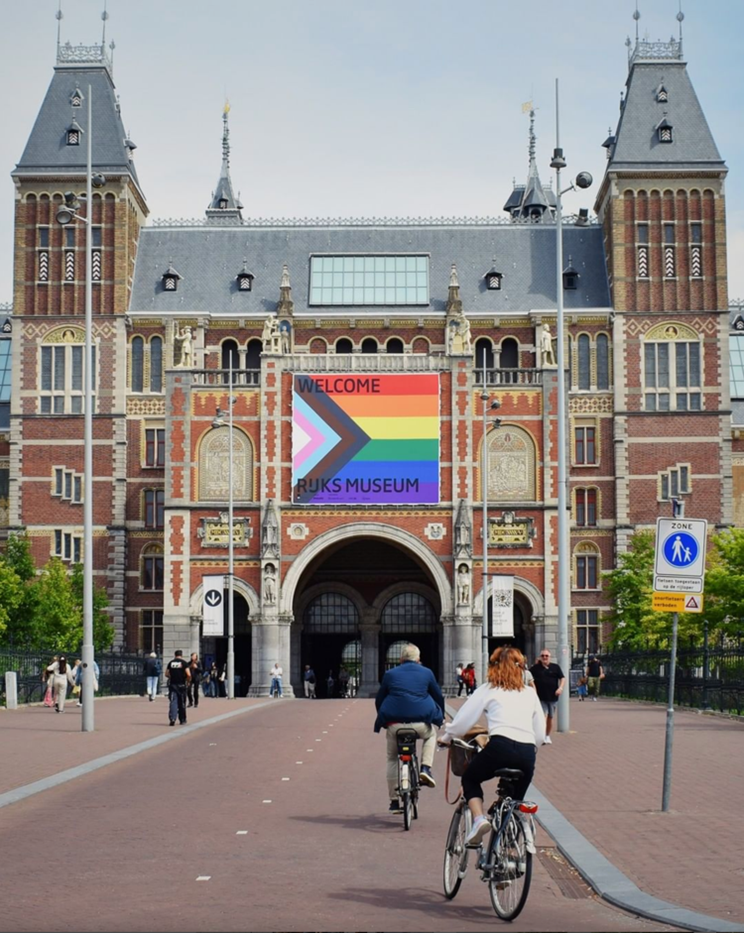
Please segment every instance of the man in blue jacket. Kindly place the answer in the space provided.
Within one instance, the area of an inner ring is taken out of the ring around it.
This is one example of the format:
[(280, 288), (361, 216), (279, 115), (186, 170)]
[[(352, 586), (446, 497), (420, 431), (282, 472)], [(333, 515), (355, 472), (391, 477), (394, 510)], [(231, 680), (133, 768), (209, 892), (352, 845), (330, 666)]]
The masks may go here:
[(375, 701), (378, 713), (374, 728), (376, 733), (385, 727), (387, 731), (387, 779), (391, 813), (402, 812), (397, 793), (398, 755), (396, 734), (399, 728), (414, 730), (423, 740), (421, 759), (422, 763), (420, 777), (422, 785), (433, 787), (437, 786), (431, 770), (436, 746), (436, 729), (444, 720), (444, 698), (431, 670), (421, 665), (419, 648), (409, 643), (402, 650), (399, 666), (385, 673)]

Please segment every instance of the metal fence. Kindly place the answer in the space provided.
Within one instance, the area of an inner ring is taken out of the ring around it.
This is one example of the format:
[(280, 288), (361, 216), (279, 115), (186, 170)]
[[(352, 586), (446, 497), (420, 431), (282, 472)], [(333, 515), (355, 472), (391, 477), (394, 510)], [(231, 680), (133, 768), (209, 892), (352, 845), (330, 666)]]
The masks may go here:
[[(683, 647), (678, 650), (675, 681), (675, 704), (702, 709), (709, 709), (739, 714), (744, 713), (744, 646), (740, 635), (719, 644)], [(670, 665), (670, 651), (660, 649), (628, 652), (615, 651), (600, 654), (605, 677), (600, 688), (603, 694), (666, 703), (668, 699)], [(585, 664), (583, 657), (575, 657), (571, 669), (578, 670)]]
[[(41, 678), (56, 652), (25, 651), (12, 648), (0, 648), (0, 705), (5, 705), (5, 671), (15, 671), (17, 675), (18, 695), (19, 704), (42, 701), (47, 683)], [(145, 654), (118, 652), (114, 651), (95, 655), (95, 659), (100, 671), (98, 696), (105, 695), (138, 695), (145, 693), (144, 663)], [(68, 659), (71, 666), (80, 654), (69, 653)]]

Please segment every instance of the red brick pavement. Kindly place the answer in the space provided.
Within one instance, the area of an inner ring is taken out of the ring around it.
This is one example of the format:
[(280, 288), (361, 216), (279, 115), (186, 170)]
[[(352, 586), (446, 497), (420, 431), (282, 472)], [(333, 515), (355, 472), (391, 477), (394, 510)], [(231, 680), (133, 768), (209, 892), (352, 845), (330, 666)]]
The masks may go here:
[[(297, 701), (277, 703), (198, 731), (7, 807), (0, 823), (0, 851), (11, 854), (0, 875), (0, 930), (160, 931), (273, 930), (464, 931), (491, 930), (500, 924), (491, 910), (486, 887), (471, 872), (454, 902), (446, 902), (440, 891), (443, 842), (451, 811), (440, 789), (425, 792), (420, 817), (409, 834), (402, 831), (402, 817), (387, 815), (383, 737), (372, 733), (374, 713), (371, 701)], [(569, 898), (538, 861), (529, 902), (513, 930), (659, 930), (668, 928), (630, 917), (589, 896)], [(152, 704), (110, 700), (137, 713), (137, 728), (161, 728), (149, 720)], [(57, 748), (62, 717), (47, 718), (37, 738)], [(203, 705), (203, 715), (228, 706), (216, 701)], [(35, 721), (34, 711), (23, 711), (16, 720)], [(434, 762), (440, 780), (443, 776), (444, 755)], [(104, 734), (105, 713), (101, 702), (99, 723)], [(33, 743), (15, 751), (23, 757)], [(78, 745), (70, 731), (63, 740)]]
[(602, 698), (596, 702), (571, 700), (571, 733), (553, 735), (553, 745), (540, 750), (534, 783), (569, 821), (644, 891), (690, 909), (735, 922), (744, 921), (744, 809), (740, 803), (744, 779), (744, 723), (686, 710), (675, 710), (672, 782), (669, 813), (661, 812), (666, 711), (663, 707)]
[[(0, 709), (0, 793), (22, 786), (154, 737), (165, 731), (171, 732), (179, 729), (178, 725), (171, 729), (168, 724), (168, 699), (161, 696), (151, 703), (144, 697), (102, 698), (95, 701), (95, 731), (87, 734), (81, 731), (81, 708), (68, 699), (63, 715), (41, 705), (22, 707), (14, 711)], [(187, 709), (188, 722), (200, 722), (240, 706), (265, 702), (259, 699), (240, 699), (229, 703), (225, 698), (203, 698), (197, 709)]]

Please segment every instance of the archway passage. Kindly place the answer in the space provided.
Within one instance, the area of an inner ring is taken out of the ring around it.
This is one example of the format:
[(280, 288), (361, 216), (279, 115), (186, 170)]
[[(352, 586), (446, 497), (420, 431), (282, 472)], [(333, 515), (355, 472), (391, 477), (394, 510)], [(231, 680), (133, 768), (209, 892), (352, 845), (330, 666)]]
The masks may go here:
[[(252, 680), (252, 634), (247, 601), (240, 593), (234, 591), (234, 644), (235, 666), (235, 696), (246, 696)], [(228, 610), (229, 590), (224, 590), (223, 615), (225, 636), (212, 639), (214, 650), (208, 652), (205, 645), (204, 663), (207, 668), (213, 659), (216, 663), (220, 672), (226, 670), (228, 647)], [(226, 681), (222, 681), (219, 686), (219, 693), (223, 696), (226, 689)]]
[[(531, 609), (520, 594), (515, 593), (513, 604), (513, 636), (503, 637), (489, 637), (489, 656), (496, 648), (509, 645), (517, 647), (525, 656), (529, 667), (535, 660), (531, 657), (532, 647), (528, 638), (524, 619), (529, 619), (531, 615)], [(492, 626), (492, 601), (489, 597), (488, 604), (488, 612), (489, 632)]]
[[(308, 566), (299, 583), (294, 600), (294, 642), (292, 680), (299, 685), (305, 664), (310, 664), (316, 673), (318, 696), (353, 695), (360, 686), (369, 691), (377, 684), (389, 665), (388, 652), (393, 643), (411, 641), (421, 647), (423, 663), (439, 677), (442, 669), (442, 645), (441, 606), (436, 586), (429, 571), (410, 549), (399, 543), (380, 537), (358, 537), (330, 545)], [(329, 686), (329, 671), (334, 683)]]

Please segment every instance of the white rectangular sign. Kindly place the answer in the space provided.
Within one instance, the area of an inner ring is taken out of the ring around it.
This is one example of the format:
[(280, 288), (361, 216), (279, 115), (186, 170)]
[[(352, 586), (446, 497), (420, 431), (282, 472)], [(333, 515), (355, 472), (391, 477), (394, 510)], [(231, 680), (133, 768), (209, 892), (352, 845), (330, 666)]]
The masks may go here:
[(513, 637), (514, 633), (513, 622), (513, 603), (514, 577), (510, 575), (492, 575), (491, 580), (491, 594), (492, 614), (491, 637)]
[(219, 637), (224, 635), (224, 575), (203, 576), (203, 637)]
[(707, 520), (678, 518), (680, 519), (657, 519), (657, 530), (655, 560), (655, 574), (665, 577), (688, 578), (692, 577), (703, 578), (705, 571), (705, 561), (707, 538)]

